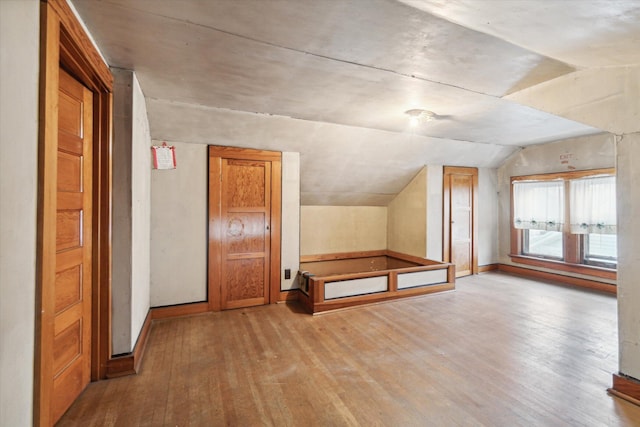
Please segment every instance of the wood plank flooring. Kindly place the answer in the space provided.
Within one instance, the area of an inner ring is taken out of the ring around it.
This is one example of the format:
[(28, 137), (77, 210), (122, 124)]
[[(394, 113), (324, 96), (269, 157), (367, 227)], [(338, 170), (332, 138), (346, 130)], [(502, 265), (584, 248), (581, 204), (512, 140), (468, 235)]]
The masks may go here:
[(539, 282), (495, 272), (459, 279), (455, 291), (314, 316), (302, 312), (297, 306), (273, 305), (154, 322), (140, 375), (92, 383), (60, 421), (61, 426), (476, 426), (640, 426), (640, 407), (606, 394), (617, 365), (616, 299), (610, 295)]

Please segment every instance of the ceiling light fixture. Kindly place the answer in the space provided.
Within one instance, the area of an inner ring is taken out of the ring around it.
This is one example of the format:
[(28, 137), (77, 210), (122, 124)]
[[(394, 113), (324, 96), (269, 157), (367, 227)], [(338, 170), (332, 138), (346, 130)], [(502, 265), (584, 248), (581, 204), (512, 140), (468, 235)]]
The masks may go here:
[(404, 112), (410, 116), (410, 126), (417, 126), (419, 123), (424, 122), (435, 120), (436, 116), (438, 116), (434, 112), (422, 109), (411, 109)]

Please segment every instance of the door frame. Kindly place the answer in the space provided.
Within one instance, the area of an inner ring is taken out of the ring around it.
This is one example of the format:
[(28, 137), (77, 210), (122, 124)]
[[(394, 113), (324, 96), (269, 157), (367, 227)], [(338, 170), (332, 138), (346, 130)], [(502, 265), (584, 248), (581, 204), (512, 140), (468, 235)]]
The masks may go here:
[(53, 383), (51, 357), (45, 357), (51, 353), (53, 336), (53, 311), (54, 297), (51, 286), (55, 280), (55, 231), (58, 118), (58, 82), (60, 66), (93, 92), (93, 146), (92, 305), (91, 375), (93, 381), (105, 378), (107, 362), (111, 355), (111, 214), (112, 182), (111, 167), (112, 163), (111, 146), (112, 96), (113, 79), (109, 69), (65, 0), (40, 0), (40, 62), (39, 107), (37, 234), (36, 259), (36, 302), (34, 353), (34, 397), (33, 412), (34, 426), (52, 426), (50, 415)]
[(450, 175), (463, 175), (472, 176), (472, 261), (472, 274), (478, 274), (478, 252), (477, 248), (478, 234), (478, 214), (477, 210), (478, 204), (478, 169), (474, 167), (460, 167), (444, 166), (443, 173), (443, 262), (451, 262), (451, 243), (450, 239), (451, 227), (451, 211), (450, 207), (451, 197), (451, 190)]
[(280, 275), (281, 265), (281, 239), (282, 181), (282, 152), (210, 145), (208, 149), (209, 180), (208, 181), (208, 267), (207, 288), (209, 307), (209, 311), (221, 311), (221, 281), (220, 277), (221, 265), (221, 232), (220, 225), (214, 219), (217, 215), (219, 218), (221, 208), (220, 191), (214, 191), (217, 187), (211, 184), (220, 182), (221, 172), (221, 159), (254, 160), (271, 162), (271, 228), (270, 251), (270, 275), (269, 296), (268, 300), (270, 304), (280, 301), (281, 285)]

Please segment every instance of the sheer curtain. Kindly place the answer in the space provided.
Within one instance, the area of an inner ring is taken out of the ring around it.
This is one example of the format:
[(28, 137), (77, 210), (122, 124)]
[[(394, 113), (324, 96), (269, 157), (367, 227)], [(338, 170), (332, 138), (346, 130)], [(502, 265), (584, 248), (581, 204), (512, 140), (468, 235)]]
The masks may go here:
[(585, 234), (589, 233), (600, 234), (616, 234), (616, 184), (614, 175), (605, 177), (594, 177), (572, 180), (570, 182), (570, 190), (571, 192), (570, 203), (571, 210), (570, 215), (570, 228), (572, 233), (577, 234)]
[(514, 182), (513, 186), (514, 208), (514, 227), (521, 229), (530, 229), (554, 231), (562, 231), (564, 220), (564, 182), (560, 180), (558, 181), (544, 181)]

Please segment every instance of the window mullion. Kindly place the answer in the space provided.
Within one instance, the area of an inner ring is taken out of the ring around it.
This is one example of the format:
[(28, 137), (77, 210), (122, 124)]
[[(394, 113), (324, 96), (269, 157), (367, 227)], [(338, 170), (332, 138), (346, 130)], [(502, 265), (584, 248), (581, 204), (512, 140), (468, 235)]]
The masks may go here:
[(570, 219), (571, 215), (570, 208), (571, 210), (570, 202), (571, 198), (570, 187), (570, 180), (566, 179), (564, 182), (565, 188), (565, 213), (564, 211), (565, 218), (563, 230), (564, 244), (564, 261), (570, 263), (581, 263), (580, 252), (580, 243), (579, 235), (570, 233)]

